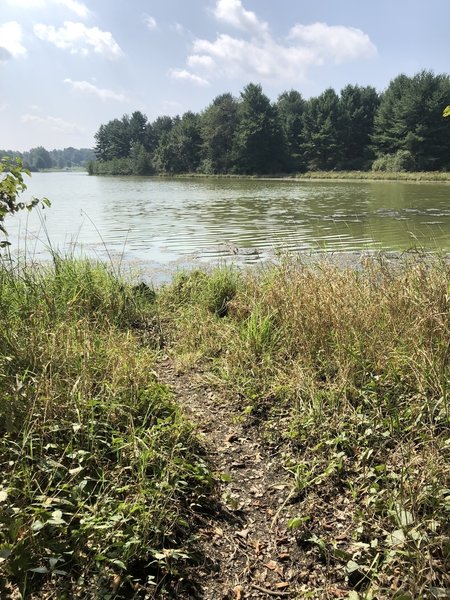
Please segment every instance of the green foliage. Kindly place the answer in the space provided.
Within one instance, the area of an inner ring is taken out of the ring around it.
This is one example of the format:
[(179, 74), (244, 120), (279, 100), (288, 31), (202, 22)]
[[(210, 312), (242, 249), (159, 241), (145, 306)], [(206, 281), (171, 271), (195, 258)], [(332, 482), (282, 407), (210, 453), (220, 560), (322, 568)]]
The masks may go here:
[(0, 150), (0, 157), (20, 158), (25, 168), (30, 171), (37, 171), (43, 169), (64, 169), (78, 167), (85, 167), (89, 161), (96, 157), (92, 149), (77, 149), (70, 147), (60, 150), (54, 150), (48, 151), (42, 147), (37, 147), (24, 152), (10, 151)]
[(446, 107), (443, 112), (443, 117), (450, 117), (450, 105)]
[(277, 101), (277, 109), (287, 144), (287, 155), (288, 153), (286, 168), (290, 171), (303, 171), (305, 166), (303, 154), (304, 150), (303, 125), (303, 115), (305, 108), (305, 102), (299, 92), (292, 90), (280, 95)]
[(166, 173), (181, 173), (185, 172), (192, 173), (196, 172), (200, 164), (201, 160), (202, 142), (199, 116), (191, 112), (186, 112), (182, 117), (174, 120), (173, 125), (169, 131), (161, 136), (160, 142), (154, 158), (155, 165), (158, 171)]
[(137, 581), (148, 594), (165, 574), (176, 571), (178, 561), (188, 558), (183, 546), (194, 517), (193, 511), (203, 503), (205, 494), (212, 492), (212, 480), (192, 430), (172, 401), (168, 390), (157, 382), (151, 367), (159, 340), (153, 298), (116, 277), (107, 268), (93, 263), (56, 259), (54, 269), (15, 270), (0, 264), (0, 597), (7, 597), (6, 584), (24, 595), (32, 593), (39, 598), (50, 582), (58, 597), (88, 597), (107, 598), (119, 573), (122, 581), (117, 597), (130, 597)]
[[(41, 202), (42, 207), (51, 205), (47, 199), (40, 200), (36, 198), (27, 203), (18, 201), (20, 194), (26, 190), (26, 186), (23, 176), (25, 174), (30, 175), (29, 171), (23, 168), (20, 158), (12, 159), (5, 157), (0, 160), (0, 232), (6, 236), (7, 232), (4, 222), (6, 217), (24, 209), (30, 210)], [(5, 240), (0, 240), (0, 248), (7, 246), (9, 242)]]
[(374, 158), (380, 159), (374, 169), (398, 169), (398, 165), (385, 162), (384, 156), (406, 157), (408, 152), (412, 159), (391, 159), (403, 169), (444, 170), (449, 168), (450, 144), (448, 125), (442, 117), (442, 110), (450, 93), (450, 78), (423, 71), (412, 77), (401, 75), (393, 80), (381, 96), (370, 86), (346, 85), (338, 95), (331, 87), (318, 96), (305, 101), (297, 90), (282, 93), (275, 104), (264, 94), (261, 86), (252, 83), (246, 86), (237, 99), (228, 93), (218, 96), (200, 115), (189, 111), (174, 118), (161, 116), (151, 123), (138, 111), (101, 125), (95, 136), (97, 163), (89, 165), (89, 172), (101, 174), (142, 174), (165, 173), (245, 174), (258, 175), (309, 171), (354, 170), (369, 170)]
[(339, 164), (339, 169), (367, 169), (373, 157), (371, 149), (371, 137), (373, 130), (374, 118), (379, 105), (379, 97), (374, 87), (364, 87), (348, 85), (341, 91), (340, 99), (341, 119), (341, 136), (343, 149), (342, 158)]
[(447, 125), (442, 117), (442, 107), (450, 94), (450, 77), (446, 75), (436, 75), (428, 71), (423, 71), (411, 77), (401, 75), (394, 79), (382, 96), (380, 106), (375, 118), (373, 141), (374, 148), (377, 155), (394, 154), (400, 150), (409, 151), (414, 159), (414, 167), (418, 170), (436, 170), (450, 167), (450, 138)]
[(202, 170), (208, 173), (226, 173), (231, 171), (233, 167), (233, 156), (232, 154), (234, 137), (238, 121), (238, 101), (230, 94), (224, 94), (214, 99), (211, 105), (204, 112), (201, 119), (204, 159)]
[(411, 172), (416, 170), (415, 158), (411, 152), (407, 150), (398, 150), (394, 155), (380, 155), (372, 164), (372, 171), (392, 172), (396, 173), (401, 172)]
[(195, 271), (192, 273), (181, 273), (175, 279), (173, 287), (174, 292), (171, 301), (175, 300), (176, 304), (182, 305), (186, 303), (192, 303), (214, 315), (219, 317), (223, 317), (228, 313), (230, 300), (231, 302), (240, 286), (240, 274), (235, 268), (226, 266), (216, 269), (209, 275), (202, 271)]
[(253, 174), (259, 174), (279, 172), (283, 170), (286, 158), (285, 154), (286, 148), (283, 132), (277, 109), (263, 93), (260, 85), (249, 84), (243, 90), (239, 107), (239, 120), (235, 135), (234, 144), (235, 170), (240, 173)]
[(312, 98), (306, 102), (303, 118), (304, 151), (308, 170), (330, 170), (336, 168), (342, 157), (343, 149), (341, 135), (341, 112), (339, 98), (334, 90), (329, 88), (316, 98)]

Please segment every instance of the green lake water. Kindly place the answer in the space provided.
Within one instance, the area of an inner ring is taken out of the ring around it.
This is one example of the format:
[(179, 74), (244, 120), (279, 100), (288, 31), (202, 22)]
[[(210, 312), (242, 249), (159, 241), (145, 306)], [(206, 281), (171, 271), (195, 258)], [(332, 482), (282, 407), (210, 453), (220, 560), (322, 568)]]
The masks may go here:
[(450, 252), (450, 185), (446, 183), (301, 181), (203, 178), (181, 179), (113, 177), (90, 177), (83, 173), (37, 173), (29, 180), (26, 196), (46, 196), (53, 202), (50, 209), (12, 217), (7, 223), (13, 248), (25, 249), (36, 258), (46, 257), (48, 242), (63, 252), (75, 250), (103, 258), (109, 254), (130, 261), (164, 264), (187, 261), (214, 261), (221, 258), (238, 257), (245, 262), (264, 259), (279, 250), (346, 252), (364, 250), (387, 250), (402, 251), (417, 247)]

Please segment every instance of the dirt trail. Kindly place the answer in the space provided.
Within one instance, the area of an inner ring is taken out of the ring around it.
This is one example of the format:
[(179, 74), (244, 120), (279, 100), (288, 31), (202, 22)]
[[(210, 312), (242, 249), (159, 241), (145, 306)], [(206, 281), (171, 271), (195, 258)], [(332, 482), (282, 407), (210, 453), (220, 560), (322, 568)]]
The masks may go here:
[(242, 418), (242, 406), (234, 406), (220, 398), (215, 390), (204, 383), (200, 375), (193, 373), (178, 373), (168, 358), (159, 364), (159, 379), (173, 390), (176, 400), (204, 438), (210, 461), (224, 480), (221, 486), (221, 499), (216, 513), (209, 523), (200, 530), (201, 545), (208, 564), (196, 568), (193, 574), (199, 592), (189, 597), (207, 600), (258, 598), (296, 598), (302, 573), (298, 547), (294, 533), (287, 528), (287, 521), (296, 515), (294, 507), (288, 502), (292, 480), (283, 467), (282, 448), (275, 448), (261, 440), (257, 426), (247, 426)]

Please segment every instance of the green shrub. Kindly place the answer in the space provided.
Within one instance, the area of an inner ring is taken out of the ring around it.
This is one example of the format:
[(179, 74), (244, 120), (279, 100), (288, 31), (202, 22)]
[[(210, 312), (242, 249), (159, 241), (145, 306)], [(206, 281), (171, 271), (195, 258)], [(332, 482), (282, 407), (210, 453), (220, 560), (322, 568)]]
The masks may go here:
[(372, 171), (397, 172), (410, 172), (415, 171), (416, 167), (415, 158), (411, 152), (407, 150), (398, 150), (395, 154), (383, 155), (376, 159), (372, 164)]

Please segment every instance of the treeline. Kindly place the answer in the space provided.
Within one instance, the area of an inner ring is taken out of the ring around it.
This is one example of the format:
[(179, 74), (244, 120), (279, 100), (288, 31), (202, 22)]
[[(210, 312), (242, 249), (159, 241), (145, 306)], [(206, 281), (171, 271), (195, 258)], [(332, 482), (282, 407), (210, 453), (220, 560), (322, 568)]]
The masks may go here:
[(371, 86), (347, 85), (338, 95), (331, 87), (317, 97), (306, 100), (295, 90), (283, 92), (274, 103), (264, 94), (261, 86), (252, 83), (246, 86), (237, 99), (228, 93), (219, 96), (201, 113), (187, 112), (177, 117), (161, 116), (151, 123), (140, 111), (101, 125), (95, 136), (96, 161), (88, 164), (90, 174), (157, 174), (161, 173), (262, 174), (330, 170), (428, 171), (450, 169), (450, 122), (443, 118), (443, 110), (450, 100), (450, 77), (446, 74), (436, 75), (428, 70), (412, 76), (398, 75), (381, 95)]
[(16, 157), (21, 159), (24, 167), (32, 171), (36, 171), (48, 169), (57, 169), (80, 168), (86, 167), (89, 162), (95, 159), (95, 152), (91, 149), (78, 149), (71, 147), (60, 150), (56, 149), (49, 151), (43, 147), (39, 146), (23, 153), (10, 150), (0, 150), (0, 156)]

